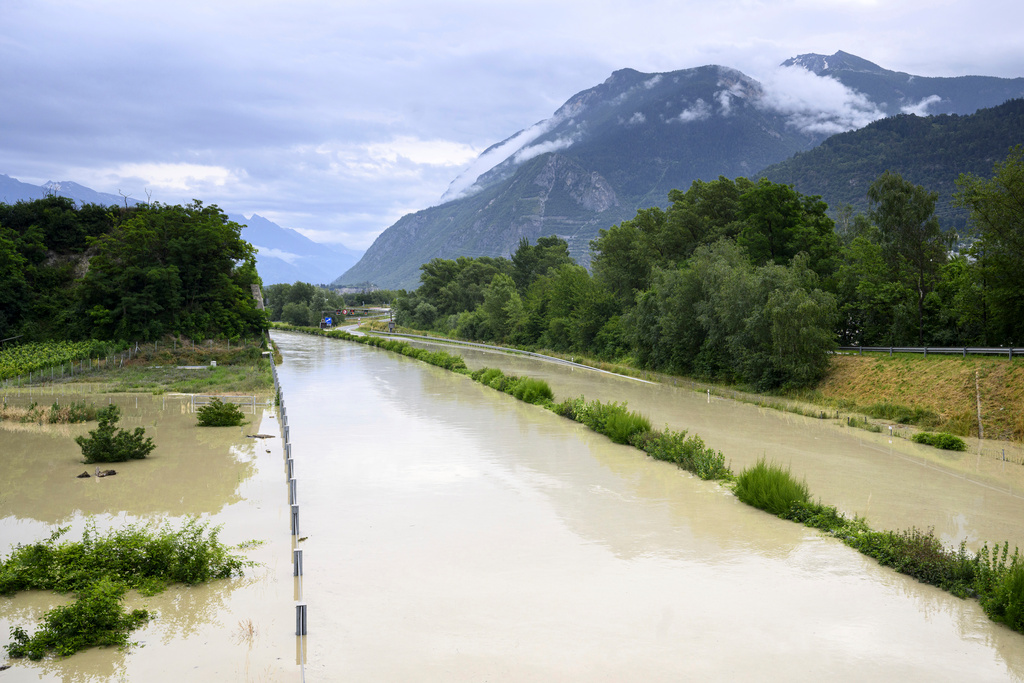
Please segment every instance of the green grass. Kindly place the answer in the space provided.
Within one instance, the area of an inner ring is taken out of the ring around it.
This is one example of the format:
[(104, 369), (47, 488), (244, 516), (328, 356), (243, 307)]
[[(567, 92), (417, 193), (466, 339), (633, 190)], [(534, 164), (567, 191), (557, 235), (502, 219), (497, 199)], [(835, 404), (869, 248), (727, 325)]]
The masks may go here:
[(742, 501), (752, 506), (780, 516), (787, 514), (794, 503), (806, 503), (811, 499), (806, 482), (798, 482), (791, 474), (788, 468), (784, 468), (774, 463), (767, 463), (762, 457), (754, 466), (746, 468), (736, 479), (735, 495)]

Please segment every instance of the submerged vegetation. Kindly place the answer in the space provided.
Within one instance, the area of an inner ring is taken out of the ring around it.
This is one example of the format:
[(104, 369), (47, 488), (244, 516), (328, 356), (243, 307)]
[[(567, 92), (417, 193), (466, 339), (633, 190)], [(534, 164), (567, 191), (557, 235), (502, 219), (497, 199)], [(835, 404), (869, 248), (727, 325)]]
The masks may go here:
[(244, 423), (244, 415), (237, 405), (230, 402), (226, 403), (217, 397), (213, 397), (208, 405), (203, 406), (198, 409), (198, 426), (238, 426)]
[[(560, 415), (579, 422), (619, 443), (629, 443), (657, 459), (670, 462), (707, 480), (720, 480), (732, 486), (737, 499), (779, 517), (809, 526), (835, 537), (883, 565), (961, 597), (977, 598), (988, 617), (1024, 634), (1024, 559), (1017, 548), (1011, 553), (1007, 542), (990, 550), (987, 544), (974, 554), (967, 551), (964, 543), (957, 549), (945, 548), (932, 530), (874, 531), (862, 517), (848, 518), (836, 508), (813, 500), (806, 482), (796, 480), (788, 469), (762, 459), (736, 476), (725, 463), (723, 454), (706, 447), (701, 439), (683, 432), (653, 431), (648, 420), (617, 403), (587, 402), (583, 396), (556, 403), (549, 397), (532, 401)], [(526, 380), (505, 375), (499, 369), (487, 368), (469, 372), (462, 358), (445, 352), (420, 350), (403, 341), (352, 335), (346, 332), (281, 326), (285, 329), (374, 345), (456, 371), (494, 389), (510, 394)]]
[(128, 646), (128, 634), (151, 617), (145, 610), (124, 611), (122, 599), (127, 590), (134, 589), (145, 595), (155, 595), (174, 583), (192, 585), (239, 575), (248, 562), (218, 540), (219, 529), (190, 518), (177, 530), (165, 525), (156, 529), (132, 525), (100, 534), (92, 522), (85, 530), (81, 542), (61, 541), (69, 527), (58, 528), (48, 539), (28, 545), (19, 545), (0, 564), (0, 595), (9, 595), (26, 590), (46, 590), (74, 594), (77, 600), (70, 605), (55, 608), (47, 612), (39, 630), (31, 636), (21, 627), (12, 627), (12, 643), (6, 646), (9, 657), (37, 660), (51, 652), (63, 657), (96, 645)]
[(88, 437), (79, 436), (74, 439), (80, 447), (86, 463), (96, 463), (119, 462), (144, 458), (156, 448), (151, 438), (145, 436), (145, 429), (137, 426), (132, 432), (117, 429), (116, 425), (120, 417), (120, 409), (114, 403), (99, 411), (99, 427), (95, 430), (91, 430)]

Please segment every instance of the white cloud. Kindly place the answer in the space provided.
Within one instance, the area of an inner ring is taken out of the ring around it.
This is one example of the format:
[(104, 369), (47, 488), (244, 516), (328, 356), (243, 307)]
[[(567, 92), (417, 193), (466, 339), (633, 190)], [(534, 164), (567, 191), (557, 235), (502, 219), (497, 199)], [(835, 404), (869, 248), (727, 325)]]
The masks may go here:
[(514, 156), (515, 163), (522, 163), (526, 161), (542, 154), (570, 147), (576, 140), (571, 137), (567, 137), (541, 143), (530, 147), (525, 147), (517, 152)]
[(938, 95), (931, 95), (914, 104), (906, 105), (901, 107), (901, 111), (906, 114), (915, 114), (920, 116), (924, 116), (928, 115), (927, 109), (933, 104), (941, 102), (942, 98)]
[[(721, 112), (723, 116), (729, 116), (731, 113), (732, 100), (744, 98), (746, 93), (742, 83), (736, 82), (724, 89), (715, 93), (715, 97), (720, 107)], [(722, 82), (718, 82), (719, 87), (726, 84)]]
[(280, 249), (262, 247), (254, 244), (254, 246), (261, 255), (269, 257), (276, 258), (283, 260), (291, 265), (295, 265), (301, 257), (299, 255), (284, 251)]
[(115, 184), (119, 181), (139, 180), (147, 187), (174, 192), (186, 193), (192, 191), (222, 188), (239, 180), (239, 175), (225, 167), (187, 163), (125, 163), (112, 168), (95, 171), (83, 170), (77, 177), (89, 176), (107, 179), (116, 179)]
[(758, 106), (786, 115), (790, 124), (805, 132), (833, 134), (859, 128), (885, 116), (867, 97), (832, 78), (819, 76), (801, 67), (780, 67), (769, 72), (768, 76), (762, 78), (763, 94)]
[(662, 80), (663, 76), (660, 74), (658, 74), (643, 83), (643, 85), (646, 89), (650, 89), (654, 87)]
[(540, 122), (518, 133), (506, 141), (497, 145), (481, 154), (476, 160), (451, 183), (440, 199), (442, 203), (471, 195), (480, 189), (475, 184), (479, 177), (518, 152), (535, 140), (550, 130), (561, 121), (562, 117), (555, 116)]
[(698, 99), (692, 106), (682, 111), (678, 116), (669, 121), (677, 121), (685, 123), (708, 119), (712, 114), (712, 108), (702, 99)]
[(644, 114), (638, 111), (633, 114), (628, 121), (625, 121), (626, 125), (637, 125), (646, 122), (646, 118)]
[(470, 145), (446, 140), (423, 140), (410, 136), (399, 136), (388, 142), (372, 143), (364, 146), (365, 152), (372, 158), (395, 164), (402, 158), (416, 164), (439, 166), (461, 166), (469, 162), (479, 154), (479, 150)]

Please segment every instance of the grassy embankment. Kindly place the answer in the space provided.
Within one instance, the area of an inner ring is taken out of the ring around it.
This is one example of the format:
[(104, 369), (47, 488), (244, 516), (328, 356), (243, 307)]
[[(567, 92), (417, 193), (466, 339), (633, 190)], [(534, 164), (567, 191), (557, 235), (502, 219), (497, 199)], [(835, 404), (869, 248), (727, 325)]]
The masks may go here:
[(796, 481), (788, 469), (762, 461), (736, 475), (729, 468), (722, 453), (707, 447), (699, 437), (682, 432), (652, 430), (648, 419), (627, 409), (624, 404), (588, 402), (582, 396), (555, 403), (550, 388), (543, 381), (522, 377), (508, 376), (498, 369), (484, 368), (470, 372), (461, 356), (418, 348), (402, 340), (368, 336), (356, 337), (346, 332), (280, 326), (286, 329), (373, 345), (465, 375), (482, 384), (581, 423), (616, 442), (630, 444), (654, 458), (670, 462), (705, 479), (723, 481), (742, 502), (788, 520), (815, 528), (836, 538), (887, 567), (947, 591), (961, 598), (977, 598), (988, 617), (1024, 634), (1024, 559), (1016, 548), (1010, 553), (1008, 543), (970, 553), (962, 542), (959, 548), (945, 548), (931, 530), (875, 531), (861, 517), (848, 518), (836, 508), (814, 500), (805, 482)]
[[(1010, 361), (1006, 357), (899, 354), (876, 353), (861, 355), (836, 354), (832, 361), (829, 373), (816, 387), (772, 395), (756, 394), (738, 386), (713, 385), (692, 379), (642, 370), (629, 364), (629, 358), (614, 363), (539, 349), (531, 350), (617, 373), (665, 383), (687, 384), (696, 389), (768, 407), (825, 419), (837, 419), (848, 425), (871, 428), (881, 424), (900, 424), (967, 437), (978, 437), (978, 407), (980, 402), (982, 432), (985, 438), (1024, 441), (1024, 359)], [(423, 334), (417, 330), (403, 330), (411, 334)], [(372, 329), (382, 327), (377, 324), (368, 326)]]

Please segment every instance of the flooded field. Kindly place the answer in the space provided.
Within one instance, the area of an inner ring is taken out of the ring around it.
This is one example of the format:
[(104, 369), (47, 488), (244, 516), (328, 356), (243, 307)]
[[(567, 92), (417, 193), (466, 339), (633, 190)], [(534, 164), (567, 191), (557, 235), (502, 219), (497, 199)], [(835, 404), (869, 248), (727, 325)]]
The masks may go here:
[[(287, 361), (278, 369), (288, 411), (302, 514), (309, 623), (306, 670), (308, 680), (398, 681), (559, 680), (925, 680), (1019, 681), (1024, 679), (1024, 637), (989, 621), (979, 606), (880, 567), (837, 541), (740, 504), (727, 490), (591, 433), (581, 426), (450, 373), (377, 349), (304, 335), (273, 333)], [(820, 498), (866, 516), (876, 529), (932, 526), (949, 540), (1007, 539), (1019, 545), (1024, 521), (1019, 473), (977, 462), (943, 463), (940, 456), (916, 453), (905, 440), (887, 439), (686, 392), (520, 359), (465, 351), (470, 366), (488, 365), (549, 380), (557, 395), (627, 401), (655, 423), (690, 429), (724, 452), (736, 470), (764, 455), (790, 464)]]
[[(101, 530), (132, 523), (179, 526), (190, 515), (223, 527), (220, 538), (229, 545), (256, 539), (264, 543), (243, 553), (258, 564), (239, 578), (189, 588), (178, 586), (148, 599), (129, 592), (125, 605), (130, 609), (147, 607), (157, 618), (131, 636), (140, 645), (124, 652), (109, 648), (87, 650), (65, 659), (48, 659), (38, 662), (0, 659), (13, 667), (0, 673), (0, 681), (223, 681), (300, 681), (295, 649), (293, 593), (287, 498), (280, 431), (274, 411), (267, 407), (247, 408), (249, 424), (239, 428), (197, 428), (189, 397), (90, 393), (91, 388), (69, 385), (62, 389), (8, 392), (6, 399), (10, 403), (50, 405), (54, 402), (83, 401), (103, 405), (113, 401), (122, 409), (121, 428), (143, 427), (158, 447), (147, 459), (103, 466), (118, 471), (114, 477), (79, 479), (75, 476), (96, 467), (84, 465), (74, 437), (95, 428), (97, 424), (46, 425), (0, 422), (0, 553), (6, 555), (14, 545), (46, 538), (56, 527), (70, 527), (67, 538), (77, 540), (89, 519)], [(7, 644), (10, 626), (22, 626), (31, 632), (45, 611), (71, 599), (45, 591), (0, 598), (0, 642)], [(278, 436), (272, 439), (254, 439), (244, 436), (261, 432)]]

